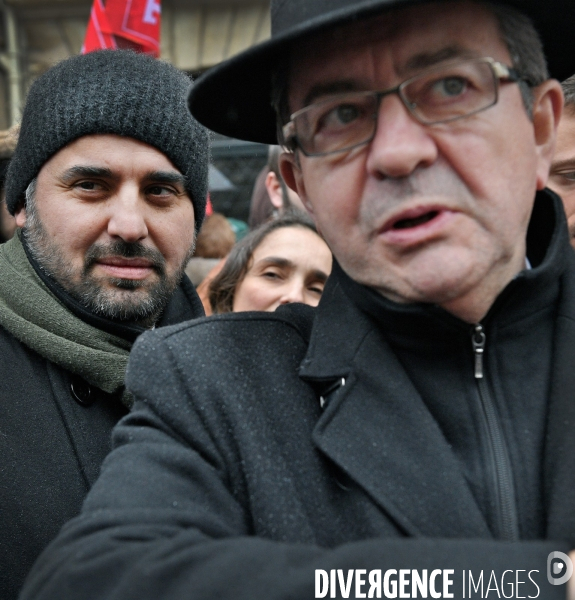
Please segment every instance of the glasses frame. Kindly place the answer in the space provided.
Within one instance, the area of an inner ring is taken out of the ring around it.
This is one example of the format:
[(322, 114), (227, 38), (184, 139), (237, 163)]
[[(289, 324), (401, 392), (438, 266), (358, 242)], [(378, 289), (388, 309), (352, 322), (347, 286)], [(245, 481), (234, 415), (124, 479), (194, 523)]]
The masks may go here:
[[(331, 95), (329, 99), (311, 104), (291, 114), (289, 122), (281, 128), (285, 147), (292, 152), (299, 148), (305, 156), (311, 157), (328, 155), (346, 151), (370, 143), (373, 139), (377, 130), (377, 113), (382, 99), (388, 95), (397, 94), (404, 105), (412, 116), (420, 123), (424, 125), (432, 125), (451, 122), (468, 117), (483, 111), (497, 104), (499, 97), (499, 86), (501, 81), (516, 83), (523, 81), (529, 83), (517, 70), (489, 57), (473, 59), (467, 59), (449, 63), (426, 70), (402, 82), (395, 87), (380, 91), (372, 91), (358, 92), (354, 95), (372, 96), (376, 99), (373, 132), (369, 138), (361, 142), (339, 149), (326, 152), (316, 153), (306, 151), (302, 146), (297, 135), (295, 119), (309, 110), (322, 104), (331, 102), (339, 96), (344, 97), (354, 92)], [(416, 113), (416, 105), (410, 102), (404, 94), (404, 89), (415, 81), (430, 74), (443, 70), (447, 67), (469, 63), (476, 63), (487, 64), (490, 68), (494, 79), (495, 94), (493, 102), (469, 113), (439, 120), (426, 120)]]

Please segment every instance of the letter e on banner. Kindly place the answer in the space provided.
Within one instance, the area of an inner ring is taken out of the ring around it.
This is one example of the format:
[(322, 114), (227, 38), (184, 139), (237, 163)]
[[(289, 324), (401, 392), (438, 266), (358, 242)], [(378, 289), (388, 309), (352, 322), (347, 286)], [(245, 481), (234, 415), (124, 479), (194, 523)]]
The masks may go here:
[(159, 17), (161, 13), (161, 8), (159, 0), (147, 0), (146, 8), (144, 13), (143, 22), (147, 24), (156, 25), (158, 24)]
[(138, 46), (140, 50), (158, 57), (159, 53), (160, 28), (161, 24), (161, 0), (106, 0), (106, 12), (112, 31), (115, 35), (123, 38)]

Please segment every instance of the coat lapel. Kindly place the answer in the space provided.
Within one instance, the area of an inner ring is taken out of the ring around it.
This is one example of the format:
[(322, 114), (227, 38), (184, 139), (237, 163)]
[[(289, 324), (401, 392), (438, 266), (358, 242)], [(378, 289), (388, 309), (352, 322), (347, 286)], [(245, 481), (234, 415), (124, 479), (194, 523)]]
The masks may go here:
[(489, 529), (472, 495), (455, 458), (441, 431), (384, 338), (370, 320), (350, 302), (335, 282), (324, 293), (321, 309), (314, 325), (308, 353), (299, 374), (308, 381), (329, 388), (329, 382), (344, 379), (346, 383), (326, 398), (325, 410), (314, 431), (314, 441), (319, 449), (370, 495), (375, 502), (408, 534), (441, 537), (491, 537)]
[(547, 537), (551, 539), (575, 539), (575, 256), (570, 253), (569, 264), (562, 281), (562, 290), (554, 334), (554, 355), (549, 407), (545, 456), (545, 488), (547, 512)]

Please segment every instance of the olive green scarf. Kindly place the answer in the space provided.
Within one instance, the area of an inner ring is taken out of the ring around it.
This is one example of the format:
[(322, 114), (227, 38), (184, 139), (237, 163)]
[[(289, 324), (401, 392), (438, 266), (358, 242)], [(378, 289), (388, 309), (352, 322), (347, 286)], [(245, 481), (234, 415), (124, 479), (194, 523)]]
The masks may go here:
[[(108, 393), (112, 393), (123, 390), (125, 372), (132, 343), (94, 327), (77, 317), (51, 293), (36, 273), (25, 253), (18, 233), (10, 241), (0, 246), (0, 325), (21, 342), (48, 360), (81, 377), (91, 384)], [(121, 401), (129, 407), (132, 401), (130, 394), (124, 391)]]

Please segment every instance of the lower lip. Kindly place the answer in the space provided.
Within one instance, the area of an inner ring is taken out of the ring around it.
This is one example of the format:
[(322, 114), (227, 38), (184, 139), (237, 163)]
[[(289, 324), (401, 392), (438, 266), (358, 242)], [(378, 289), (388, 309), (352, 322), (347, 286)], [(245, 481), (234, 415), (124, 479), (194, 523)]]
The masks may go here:
[(419, 225), (403, 229), (389, 229), (380, 235), (390, 245), (407, 247), (423, 243), (441, 234), (456, 216), (455, 212), (445, 210), (440, 212), (432, 219)]
[(101, 263), (97, 263), (98, 267), (110, 276), (121, 279), (142, 280), (147, 278), (153, 271), (153, 267), (135, 267), (112, 265)]

